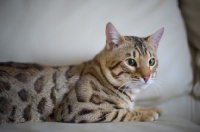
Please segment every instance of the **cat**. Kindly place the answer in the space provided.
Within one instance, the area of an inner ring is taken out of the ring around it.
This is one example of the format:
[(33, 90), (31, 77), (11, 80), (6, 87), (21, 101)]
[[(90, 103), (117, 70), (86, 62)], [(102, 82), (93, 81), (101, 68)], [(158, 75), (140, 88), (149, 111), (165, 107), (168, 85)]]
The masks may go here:
[(142, 89), (145, 89), (149, 84), (153, 83), (156, 76), (156, 69), (158, 66), (158, 60), (156, 54), (159, 42), (164, 32), (164, 28), (162, 28), (153, 34), (147, 37), (123, 36), (119, 33), (110, 21), (106, 26), (106, 44), (104, 49), (91, 60), (78, 65), (65, 66), (61, 67), (53, 67), (36, 64), (29, 64), (9, 62), (5, 63), (0, 63), (0, 123), (18, 123), (30, 121), (35, 122), (41, 122), (45, 121), (54, 122), (77, 123), (115, 122), (142, 121), (150, 121), (157, 120), (162, 111), (158, 108), (147, 108), (134, 106), (135, 99)]

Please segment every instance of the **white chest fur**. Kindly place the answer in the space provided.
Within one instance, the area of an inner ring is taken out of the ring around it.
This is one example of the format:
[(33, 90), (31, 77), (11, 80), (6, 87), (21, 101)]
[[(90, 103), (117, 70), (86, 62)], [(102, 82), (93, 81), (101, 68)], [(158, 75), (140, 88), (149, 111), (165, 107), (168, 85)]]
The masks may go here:
[(129, 91), (126, 91), (126, 94), (131, 98), (132, 102), (129, 102), (128, 107), (129, 110), (133, 110), (134, 106), (134, 103), (136, 96), (140, 91), (140, 89), (133, 89)]
[(127, 109), (132, 110), (133, 110), (134, 106), (134, 102), (130, 102), (129, 104), (129, 108)]

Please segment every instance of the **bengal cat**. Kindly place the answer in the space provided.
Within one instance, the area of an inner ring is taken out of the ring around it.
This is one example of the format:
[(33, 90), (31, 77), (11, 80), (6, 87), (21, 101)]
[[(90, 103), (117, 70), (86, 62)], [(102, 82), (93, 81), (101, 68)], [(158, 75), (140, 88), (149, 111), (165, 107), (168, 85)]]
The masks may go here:
[(0, 63), (0, 123), (17, 123), (31, 121), (37, 122), (46, 121), (58, 122), (75, 123), (113, 122), (142, 121), (150, 121), (157, 120), (162, 111), (158, 108), (145, 108), (134, 106), (135, 98), (141, 90), (146, 88), (149, 84), (153, 83), (156, 75), (156, 69), (158, 65), (158, 61), (156, 55), (156, 51), (164, 30), (164, 28), (162, 28), (152, 35), (146, 37), (122, 36), (110, 22), (106, 26), (106, 47), (90, 61), (85, 62), (81, 64), (63, 67), (56, 67), (44, 66), (36, 64), (26, 64), (9, 62), (5, 63)]

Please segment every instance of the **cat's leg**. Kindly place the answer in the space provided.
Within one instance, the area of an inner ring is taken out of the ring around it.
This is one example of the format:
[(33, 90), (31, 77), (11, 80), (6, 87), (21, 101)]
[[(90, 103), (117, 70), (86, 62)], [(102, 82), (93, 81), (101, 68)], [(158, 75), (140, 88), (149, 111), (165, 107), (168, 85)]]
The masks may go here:
[(159, 116), (160, 116), (162, 112), (161, 109), (160, 109), (156, 107), (148, 108), (137, 106), (136, 107), (135, 105), (134, 110), (141, 111), (153, 111), (159, 114)]
[(141, 121), (153, 121), (158, 119), (160, 112), (160, 110), (158, 109), (153, 109), (153, 108), (148, 110), (144, 108), (141, 110), (140, 111), (138, 106), (137, 110), (119, 109), (113, 109), (113, 111), (108, 112), (102, 111), (104, 110), (91, 111), (91, 114), (88, 110), (87, 114), (79, 114), (79, 116), (74, 117), (70, 120), (72, 121), (65, 121), (65, 119), (61, 122), (72, 122), (77, 123), (98, 122), (123, 122), (136, 121), (140, 122)]
[(157, 108), (145, 108), (137, 107), (137, 109), (131, 110), (132, 111), (125, 109), (117, 110), (112, 112), (107, 115), (106, 119), (111, 121), (112, 122), (117, 122), (121, 121), (119, 122), (135, 121), (141, 122), (146, 121), (152, 121), (157, 120), (160, 114), (161, 114), (161, 110)]
[(157, 120), (160, 114), (157, 112), (153, 110), (147, 110), (143, 111), (135, 111), (139, 114), (134, 116), (133, 116), (131, 120), (134, 121), (153, 121)]

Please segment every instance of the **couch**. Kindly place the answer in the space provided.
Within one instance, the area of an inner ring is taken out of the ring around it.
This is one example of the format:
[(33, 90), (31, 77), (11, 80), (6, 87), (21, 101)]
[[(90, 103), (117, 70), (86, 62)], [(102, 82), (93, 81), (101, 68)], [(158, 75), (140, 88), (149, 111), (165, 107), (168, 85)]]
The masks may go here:
[[(117, 132), (124, 131), (136, 131), (141, 132), (146, 131), (153, 132), (157, 131), (168, 132), (193, 132), (200, 131), (200, 101), (194, 98), (190, 95), (194, 76), (193, 68), (191, 65), (192, 59), (188, 41), (188, 35), (185, 22), (183, 17), (180, 8), (180, 1), (172, 0), (108, 0), (110, 1), (102, 0), (75, 0), (71, 1), (67, 0), (52, 1), (54, 0), (45, 1), (17, 0), (19, 1), (7, 0), (0, 0), (0, 61), (5, 62), (9, 61), (30, 63), (33, 62), (45, 65), (56, 66), (63, 66), (73, 64), (77, 64), (93, 58), (105, 45), (105, 26), (107, 22), (112, 22), (122, 35), (132, 35), (144, 37), (153, 33), (162, 27), (165, 28), (164, 34), (160, 42), (157, 53), (159, 60), (158, 74), (159, 82), (157, 82), (157, 87), (150, 86), (139, 95), (136, 103), (141, 106), (152, 107), (156, 106), (162, 109), (162, 115), (157, 121), (149, 122), (132, 122), (78, 124), (47, 122), (31, 122), (16, 124), (8, 124), (0, 125), (0, 132), (38, 132), (42, 132), (87, 131), (113, 131)], [(186, 11), (191, 9), (184, 8)]]

